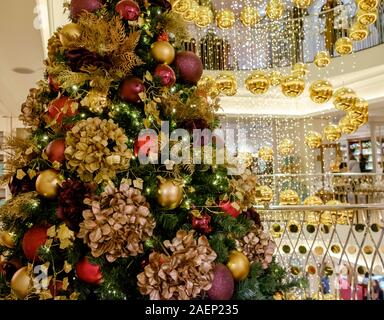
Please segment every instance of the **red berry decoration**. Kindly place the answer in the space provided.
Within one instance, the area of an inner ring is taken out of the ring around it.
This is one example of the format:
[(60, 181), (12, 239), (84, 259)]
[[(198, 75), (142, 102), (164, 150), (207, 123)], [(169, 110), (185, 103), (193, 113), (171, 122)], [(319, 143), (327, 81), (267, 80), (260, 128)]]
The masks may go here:
[(62, 164), (65, 160), (65, 153), (64, 155), (65, 147), (65, 140), (63, 139), (57, 139), (52, 141), (47, 145), (46, 152), (48, 158), (52, 163), (56, 161)]
[(240, 213), (240, 211), (234, 208), (231, 203), (230, 201), (224, 201), (220, 202), (220, 205), (219, 205), (222, 211), (227, 213), (233, 217), (236, 218)]
[(23, 238), (22, 245), (23, 250), (25, 255), (27, 259), (31, 261), (35, 260), (38, 256), (38, 252), (40, 248), (40, 247), (44, 245), (47, 239), (47, 233), (48, 227), (44, 226), (34, 226), (25, 233)]
[(212, 230), (211, 226), (210, 225), (211, 220), (211, 216), (207, 215), (208, 214), (204, 214), (199, 218), (193, 216), (192, 221), (192, 228), (201, 232), (205, 234), (209, 234)]
[(117, 3), (117, 4), (115, 8), (116, 12), (119, 13), (122, 18), (129, 21), (136, 21), (141, 13), (139, 5), (134, 1), (132, 0), (122, 0)]
[(200, 58), (196, 54), (191, 51), (182, 51), (177, 54), (175, 59), (176, 71), (181, 80), (189, 84), (195, 85), (200, 79), (203, 73), (203, 65)]
[(71, 19), (76, 19), (85, 11), (90, 13), (94, 12), (98, 10), (102, 7), (104, 1), (102, 0), (72, 0), (70, 6)]
[(89, 262), (87, 257), (86, 257), (76, 264), (76, 273), (78, 278), (82, 281), (91, 284), (97, 285), (101, 283), (103, 279), (103, 276), (99, 265), (96, 265)]
[(65, 96), (60, 97), (54, 100), (49, 104), (48, 111), (48, 116), (51, 122), (55, 120), (58, 125), (61, 125), (64, 118), (67, 118), (73, 116), (77, 113), (77, 111), (74, 105), (74, 100), (72, 100)]
[(234, 291), (234, 280), (231, 272), (225, 265), (221, 264), (216, 264), (214, 271), (214, 275), (212, 285), (210, 289), (207, 293), (209, 298), (212, 300), (229, 300), (232, 298)]
[(173, 69), (167, 65), (163, 64), (161, 64), (157, 66), (154, 72), (154, 76), (158, 78), (163, 86), (167, 86), (168, 87), (174, 85), (176, 81), (176, 77), (175, 73)]
[(164, 31), (160, 33), (157, 39), (157, 41), (162, 41), (169, 42), (169, 37), (167, 32)]
[(145, 91), (145, 86), (142, 80), (136, 77), (131, 77), (129, 78), (124, 80), (120, 87), (119, 95), (122, 100), (129, 103), (140, 103), (141, 101), (139, 94)]

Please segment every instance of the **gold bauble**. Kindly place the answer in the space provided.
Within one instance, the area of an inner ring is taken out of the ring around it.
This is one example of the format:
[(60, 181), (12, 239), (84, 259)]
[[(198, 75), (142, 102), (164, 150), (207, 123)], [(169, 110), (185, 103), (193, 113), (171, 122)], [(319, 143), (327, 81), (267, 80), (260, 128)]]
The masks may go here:
[(181, 14), (187, 11), (191, 6), (191, 0), (174, 0), (172, 3), (172, 10), (177, 13)]
[(330, 125), (325, 126), (323, 130), (324, 135), (327, 140), (331, 142), (335, 142), (339, 140), (341, 136), (341, 130), (338, 126), (333, 124), (328, 124)]
[(246, 87), (251, 93), (256, 94), (263, 94), (267, 92), (270, 86), (270, 82), (268, 76), (262, 71), (256, 71), (249, 75), (245, 82)]
[(293, 141), (289, 139), (284, 139), (279, 143), (278, 148), (278, 153), (282, 156), (288, 156), (292, 154), (294, 150), (295, 146)]
[(174, 61), (175, 57), (175, 50), (174, 48), (169, 42), (165, 41), (155, 41), (151, 46), (151, 54), (155, 61), (159, 62), (160, 63), (170, 64)]
[(28, 294), (30, 288), (31, 288), (32, 284), (32, 280), (27, 266), (26, 266), (16, 271), (11, 280), (10, 286), (13, 292), (17, 297), (19, 299), (24, 299)]
[(336, 109), (344, 111), (347, 111), (353, 108), (356, 102), (357, 98), (357, 96), (354, 90), (350, 89), (351, 88), (342, 87), (334, 92), (334, 99), (333, 103)]
[(333, 87), (332, 85), (329, 81), (325, 80), (318, 80), (314, 82), (313, 82), (309, 89), (310, 95), (311, 100), (316, 103), (320, 104), (328, 102), (331, 99), (333, 95)]
[(359, 9), (364, 10), (372, 10), (377, 8), (379, 0), (356, 0), (356, 4), (357, 4)]
[(199, 6), (199, 9), (198, 7), (196, 17), (195, 20), (195, 24), (200, 27), (206, 27), (210, 25), (213, 21), (213, 14), (210, 8), (205, 6)]
[(265, 185), (261, 185), (261, 186), (256, 187), (255, 192), (255, 202), (258, 204), (263, 204), (271, 202), (273, 198), (273, 192), (271, 188)]
[(252, 27), (256, 25), (260, 20), (261, 18), (256, 7), (247, 6), (245, 7), (244, 7), (240, 14), (240, 19), (243, 25), (247, 27)]
[[(323, 212), (320, 218), (320, 222), (325, 225), (332, 225), (336, 220), (338, 215), (343, 215), (345, 214), (344, 211), (331, 210), (327, 210)], [(338, 200), (337, 200), (334, 199), (327, 202), (326, 201), (326, 205), (335, 206), (341, 205), (342, 203)]]
[(320, 68), (324, 68), (324, 67), (328, 66), (331, 61), (331, 59), (330, 55), (328, 51), (318, 51), (316, 55), (314, 61), (315, 65)]
[(273, 296), (273, 299), (276, 300), (284, 300), (284, 294), (280, 291), (276, 291)]
[(358, 126), (358, 127), (363, 125), (364, 124), (368, 121), (368, 103), (366, 100), (361, 98), (357, 98), (354, 107), (348, 111), (348, 115), (352, 124)]
[(293, 75), (289, 75), (289, 76), (283, 78), (281, 84), (281, 88), (284, 95), (288, 97), (297, 97), (302, 94), (305, 88), (305, 82), (299, 77)]
[(320, 148), (320, 147), (322, 144), (322, 135), (319, 133), (315, 131), (309, 131), (305, 136), (305, 143), (309, 148), (313, 149)]
[(185, 21), (190, 22), (194, 21), (196, 19), (199, 6), (195, 1), (191, 0), (190, 2), (190, 6), (186, 11), (182, 13), (182, 15)]
[(299, 196), (296, 191), (295, 191), (291, 189), (288, 189), (280, 192), (279, 200), (279, 204), (282, 205), (296, 205), (300, 203), (300, 199)]
[(345, 115), (342, 119), (341, 118), (338, 125), (342, 132), (342, 133), (346, 134), (350, 134), (355, 132), (358, 128), (358, 126), (352, 123), (352, 121), (349, 115)]
[(269, 73), (270, 84), (273, 86), (277, 86), (280, 85), (283, 77), (281, 73), (282, 72), (277, 71), (273, 71)]
[(216, 18), (217, 26), (221, 29), (229, 29), (233, 27), (235, 23), (235, 15), (233, 11), (229, 9), (225, 9), (221, 10), (217, 13)]
[(365, 39), (366, 38), (367, 38), (369, 32), (367, 26), (365, 26), (358, 22), (352, 25), (352, 26), (349, 30), (349, 38), (350, 38), (354, 41), (360, 41)]
[(228, 96), (232, 96), (236, 94), (237, 92), (237, 83), (235, 78), (233, 74), (229, 72), (226, 72), (219, 74), (216, 79), (216, 83), (218, 91)]
[(248, 275), (250, 270), (250, 263), (247, 257), (242, 253), (236, 250), (232, 250), (229, 254), (227, 265), (228, 268), (231, 272), (233, 277), (236, 281), (240, 281), (245, 279)]
[(52, 169), (47, 169), (49, 170), (42, 171), (38, 176), (36, 182), (36, 191), (42, 196), (48, 198), (54, 198), (58, 195), (59, 183), (59, 176), (57, 171)]
[(345, 55), (352, 53), (353, 49), (353, 44), (351, 39), (347, 37), (342, 37), (337, 40), (335, 44), (335, 49), (338, 54), (342, 56)]
[(274, 157), (273, 153), (273, 149), (270, 147), (264, 146), (260, 148), (258, 152), (258, 157), (263, 160), (266, 161), (272, 161)]
[(293, 3), (297, 8), (304, 9), (308, 8), (312, 3), (312, 0), (293, 0)]
[(270, 0), (266, 8), (266, 13), (267, 17), (271, 20), (277, 20), (281, 18), (284, 12), (284, 10), (285, 8), (283, 3), (279, 0)]
[(157, 201), (160, 206), (168, 210), (172, 210), (177, 208), (181, 203), (183, 199), (183, 188), (182, 184), (177, 182), (173, 180), (162, 180), (158, 188), (157, 195)]
[(213, 99), (216, 98), (219, 94), (220, 93), (217, 87), (217, 85), (216, 80), (209, 76), (204, 76), (198, 81), (197, 85), (198, 89), (204, 91), (207, 95), (209, 97)]
[(12, 236), (9, 232), (5, 231), (0, 231), (0, 246), (6, 247), (11, 249), (15, 247), (15, 244)]
[(375, 8), (371, 10), (358, 10), (357, 15), (357, 22), (363, 26), (367, 26), (376, 22), (377, 18), (377, 11)]
[[(305, 224), (315, 226), (319, 224), (318, 213), (317, 211), (305, 211)], [(312, 206), (316, 206), (323, 205), (323, 202), (321, 198), (317, 196), (313, 195), (312, 196), (308, 196), (303, 202), (304, 205)]]
[(59, 33), (59, 37), (61, 44), (65, 47), (69, 47), (72, 43), (74, 41), (80, 38), (81, 34), (81, 28), (78, 24), (74, 23), (70, 23), (63, 26)]
[(304, 63), (299, 62), (299, 63), (294, 64), (292, 67), (292, 73), (293, 75), (301, 78), (301, 77), (305, 77), (308, 73), (309, 72), (308, 69), (307, 65)]
[(319, 205), (323, 205), (323, 202), (321, 198), (317, 196), (313, 195), (309, 196), (303, 201), (304, 206), (305, 205), (313, 205), (317, 206)]

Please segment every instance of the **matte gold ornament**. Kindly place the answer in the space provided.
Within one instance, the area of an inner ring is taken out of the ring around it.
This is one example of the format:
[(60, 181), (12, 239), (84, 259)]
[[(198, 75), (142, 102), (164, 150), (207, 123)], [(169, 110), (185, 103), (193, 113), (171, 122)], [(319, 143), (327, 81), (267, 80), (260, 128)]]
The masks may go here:
[(169, 42), (165, 41), (155, 41), (151, 46), (151, 54), (154, 59), (155, 60), (160, 63), (170, 64), (174, 61), (175, 57), (175, 50), (174, 48)]
[(217, 97), (219, 94), (220, 93), (217, 87), (216, 80), (209, 76), (204, 76), (198, 81), (197, 86), (199, 90), (202, 90), (207, 93), (207, 95), (213, 99)]
[(276, 71), (271, 71), (268, 76), (269, 76), (270, 82), (270, 83), (272, 86), (276, 86), (280, 85), (283, 77), (281, 73), (282, 72)]
[(216, 18), (217, 26), (221, 29), (229, 29), (233, 27), (235, 23), (235, 15), (233, 11), (229, 9), (225, 9), (221, 10), (217, 13)]
[(59, 37), (61, 44), (65, 47), (70, 47), (73, 42), (80, 38), (81, 34), (81, 28), (78, 24), (74, 23), (70, 23), (63, 26), (59, 33)]
[(272, 201), (273, 197), (273, 192), (271, 188), (265, 185), (260, 185), (262, 186), (258, 186), (255, 191), (255, 202), (258, 204), (264, 204), (269, 203)]
[(266, 14), (269, 19), (275, 21), (273, 20), (277, 20), (281, 18), (284, 12), (285, 8), (283, 3), (279, 0), (270, 0), (266, 8)]
[(342, 56), (347, 55), (352, 53), (353, 49), (353, 44), (351, 39), (347, 37), (342, 37), (337, 40), (335, 44), (335, 49), (338, 54)]
[(252, 27), (256, 25), (260, 20), (261, 18), (258, 11), (256, 7), (255, 7), (248, 6), (244, 7), (240, 14), (240, 19), (243, 25), (247, 27)]
[(0, 231), (0, 247), (6, 247), (11, 249), (15, 247), (15, 244), (12, 235), (7, 231)]
[(243, 253), (236, 250), (232, 250), (229, 254), (227, 265), (228, 269), (231, 271), (233, 278), (237, 281), (243, 280), (248, 276), (250, 269), (250, 264), (248, 259)]
[(359, 9), (364, 10), (372, 10), (377, 8), (379, 0), (356, 0), (356, 4), (357, 4)]
[(312, 3), (312, 0), (293, 0), (293, 3), (297, 8), (304, 9), (308, 8)]
[(318, 51), (316, 55), (314, 61), (315, 65), (320, 68), (323, 68), (328, 66), (331, 61), (331, 59), (330, 55), (328, 51)]
[(300, 62), (295, 64), (294, 64), (292, 68), (292, 73), (293, 75), (301, 78), (301, 77), (305, 77), (308, 73), (308, 68), (306, 64)]
[(217, 88), (219, 92), (224, 94), (228, 96), (232, 96), (236, 94), (237, 92), (237, 83), (235, 78), (232, 73), (226, 72), (222, 73), (217, 76), (216, 81)]
[(333, 95), (333, 87), (332, 85), (329, 81), (325, 80), (318, 80), (314, 82), (313, 82), (309, 89), (310, 95), (311, 100), (316, 103), (320, 104), (328, 102), (331, 99)]
[(289, 139), (284, 139), (279, 143), (278, 148), (278, 153), (282, 156), (287, 156), (291, 155), (294, 151), (295, 146), (293, 141)]
[(289, 75), (289, 76), (283, 78), (282, 83), (281, 81), (281, 86), (283, 94), (288, 97), (297, 97), (302, 94), (305, 88), (305, 82), (299, 77), (293, 75)]
[(365, 99), (359, 98), (357, 98), (357, 99), (354, 106), (351, 110), (348, 111), (348, 115), (352, 124), (358, 126), (358, 127), (363, 125), (364, 124), (368, 121), (368, 103)]
[(38, 176), (36, 182), (36, 191), (42, 196), (48, 198), (54, 198), (58, 195), (59, 183), (59, 175), (57, 171), (52, 169), (47, 169), (49, 170), (42, 171)]
[(273, 149), (270, 147), (264, 146), (260, 148), (258, 152), (258, 157), (263, 160), (266, 161), (272, 161), (274, 157), (273, 153)]
[(358, 128), (358, 126), (357, 125), (352, 123), (352, 120), (348, 114), (341, 119), (340, 120), (338, 125), (343, 133), (346, 134), (350, 134), (355, 132)]
[(300, 203), (300, 199), (299, 196), (296, 191), (295, 191), (291, 189), (288, 189), (280, 192), (279, 200), (279, 204), (282, 205), (296, 205)]
[(365, 39), (366, 38), (367, 38), (369, 32), (367, 26), (365, 26), (358, 22), (355, 22), (349, 30), (349, 38), (353, 40), (354, 41), (360, 41)]
[(305, 136), (305, 143), (309, 148), (313, 149), (320, 148), (322, 144), (322, 135), (319, 133), (315, 131), (309, 131)]
[(172, 10), (177, 13), (182, 14), (188, 10), (191, 6), (191, 0), (176, 0), (172, 2)]
[(270, 86), (270, 82), (268, 76), (262, 71), (256, 71), (249, 75), (245, 82), (246, 87), (251, 93), (256, 94), (263, 94), (267, 92)]
[(198, 7), (197, 12), (195, 20), (195, 24), (200, 27), (206, 27), (210, 25), (213, 21), (213, 13), (209, 7), (203, 6), (199, 6), (199, 9)]
[(376, 22), (377, 18), (377, 12), (376, 8), (372, 8), (374, 9), (366, 10), (358, 10), (356, 17), (357, 18), (357, 22), (363, 26), (367, 26)]
[(181, 203), (183, 199), (183, 188), (182, 184), (173, 180), (167, 180), (163, 179), (165, 180), (160, 181), (160, 184), (158, 188), (157, 195), (157, 201), (160, 206), (168, 210), (172, 210), (177, 208)]
[(341, 130), (337, 125), (331, 124), (329, 125), (328, 125), (323, 129), (324, 135), (327, 140), (331, 142), (335, 142), (339, 140), (341, 136)]
[(190, 2), (190, 6), (182, 15), (185, 21), (189, 22), (193, 22), (196, 19), (198, 11), (199, 6), (196, 1), (191, 0)]
[(356, 102), (357, 98), (357, 96), (354, 90), (350, 89), (351, 88), (342, 87), (334, 92), (334, 100), (333, 102), (336, 109), (344, 111), (347, 111), (353, 108)]
[(16, 271), (11, 280), (10, 286), (13, 292), (16, 296), (19, 299), (23, 299), (27, 297), (29, 291), (32, 286), (32, 279), (30, 275), (30, 273), (27, 266), (26, 266)]

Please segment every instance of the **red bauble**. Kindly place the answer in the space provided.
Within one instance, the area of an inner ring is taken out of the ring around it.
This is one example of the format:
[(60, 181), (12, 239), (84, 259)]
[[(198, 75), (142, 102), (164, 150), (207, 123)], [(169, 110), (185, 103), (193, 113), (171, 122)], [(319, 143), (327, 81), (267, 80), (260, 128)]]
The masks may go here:
[(48, 78), (48, 83), (51, 90), (55, 92), (58, 92), (60, 88), (58, 83), (55, 81), (51, 75), (49, 75)]
[(103, 279), (103, 276), (99, 265), (96, 265), (89, 262), (87, 257), (86, 257), (76, 264), (76, 273), (78, 278), (82, 281), (91, 284), (97, 285), (101, 283)]
[(78, 113), (77, 112), (77, 111), (73, 105), (74, 101), (65, 96), (60, 97), (50, 102), (48, 109), (48, 113), (49, 119), (51, 122), (55, 120), (58, 125), (61, 125), (64, 118), (67, 118), (73, 116)]
[(40, 247), (44, 245), (47, 239), (47, 233), (48, 227), (44, 226), (34, 226), (25, 233), (23, 238), (22, 245), (23, 250), (25, 255), (27, 259), (31, 261), (35, 260), (38, 256), (38, 252), (40, 248)]
[(229, 300), (232, 298), (234, 291), (234, 280), (231, 272), (225, 265), (221, 264), (216, 264), (214, 271), (214, 276), (211, 289), (207, 292), (208, 296), (211, 300)]
[(102, 0), (72, 0), (70, 6), (71, 19), (76, 19), (85, 11), (92, 13), (98, 10), (102, 7), (104, 1)]
[(192, 221), (192, 228), (206, 234), (209, 234), (212, 230), (211, 225), (210, 227), (211, 216), (207, 215), (208, 214), (204, 214), (199, 218), (193, 216)]
[(231, 203), (230, 201), (224, 202), (226, 201), (224, 201), (220, 202), (220, 205), (219, 205), (222, 211), (227, 213), (233, 217), (236, 218), (240, 213), (240, 211), (234, 208)]
[(201, 77), (203, 73), (203, 65), (200, 58), (196, 54), (191, 51), (182, 51), (177, 54), (175, 59), (176, 71), (181, 80), (187, 83), (192, 84), (197, 84)]
[(170, 66), (163, 64), (161, 64), (157, 66), (154, 72), (154, 76), (159, 78), (160, 81), (163, 86), (167, 86), (168, 87), (174, 85), (176, 81), (176, 76), (174, 71)]
[(52, 163), (55, 161), (62, 163), (65, 161), (65, 153), (64, 155), (65, 147), (65, 140), (63, 139), (57, 139), (52, 141), (47, 145), (46, 152), (48, 158)]
[(120, 0), (122, 1), (118, 2), (115, 8), (116, 12), (119, 13), (122, 18), (126, 20), (132, 21), (136, 21), (141, 13), (139, 5), (134, 1), (132, 0)]
[[(153, 139), (151, 138), (153, 137), (147, 136), (146, 135), (145, 139), (138, 139), (135, 141), (134, 148), (134, 156), (137, 157), (138, 157), (140, 149), (144, 146)], [(149, 149), (146, 155), (148, 156), (149, 152)]]
[(126, 79), (125, 79), (120, 86), (119, 95), (122, 100), (129, 103), (140, 103), (141, 101), (139, 94), (145, 91), (145, 86), (142, 80), (136, 77), (131, 77)]

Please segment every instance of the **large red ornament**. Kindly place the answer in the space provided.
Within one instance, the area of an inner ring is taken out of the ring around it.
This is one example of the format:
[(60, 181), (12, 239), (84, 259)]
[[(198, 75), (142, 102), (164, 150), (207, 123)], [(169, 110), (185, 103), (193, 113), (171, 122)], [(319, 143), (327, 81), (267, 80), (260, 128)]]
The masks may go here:
[(208, 297), (212, 300), (229, 300), (232, 298), (234, 291), (234, 280), (231, 272), (225, 265), (221, 264), (216, 264), (214, 271), (214, 276), (211, 289), (207, 291)]
[(117, 3), (117, 4), (115, 8), (116, 12), (119, 13), (122, 18), (126, 20), (133, 21), (137, 20), (141, 12), (139, 6), (135, 1), (131, 0), (122, 0)]
[(76, 19), (85, 11), (92, 13), (98, 10), (102, 7), (104, 1), (102, 0), (72, 0), (70, 6), (71, 19)]
[(57, 139), (52, 141), (47, 145), (46, 152), (48, 158), (52, 163), (55, 161), (62, 163), (65, 161), (65, 153), (64, 155), (65, 147), (65, 140), (63, 139)]
[(205, 234), (209, 234), (212, 230), (211, 226), (210, 225), (211, 220), (211, 216), (207, 215), (208, 214), (204, 214), (199, 218), (193, 216), (192, 221), (192, 228), (201, 232)]
[(76, 273), (78, 278), (82, 281), (91, 284), (97, 285), (101, 283), (103, 279), (103, 276), (99, 265), (96, 265), (89, 262), (87, 257), (86, 257), (76, 264)]
[(55, 120), (58, 125), (62, 125), (63, 119), (73, 116), (77, 114), (77, 111), (74, 105), (74, 100), (72, 100), (65, 96), (60, 97), (54, 100), (49, 104), (48, 111), (48, 116), (51, 122)]
[(176, 71), (181, 80), (187, 83), (195, 85), (200, 79), (203, 73), (203, 65), (200, 58), (196, 54), (191, 51), (182, 51), (177, 54), (175, 59)]
[(227, 213), (233, 217), (236, 218), (240, 213), (240, 211), (233, 207), (230, 201), (224, 201), (220, 202), (220, 205), (219, 205), (222, 211)]
[(140, 103), (141, 101), (139, 94), (145, 91), (145, 86), (142, 80), (136, 77), (131, 77), (124, 80), (120, 87), (119, 94), (120, 98), (124, 101), (130, 103)]
[(22, 245), (23, 250), (25, 255), (27, 259), (31, 261), (35, 260), (38, 256), (38, 252), (40, 248), (40, 247), (44, 245), (47, 239), (47, 233), (48, 227), (44, 226), (34, 226), (25, 233), (23, 238)]
[(167, 86), (168, 87), (174, 85), (176, 81), (176, 76), (174, 71), (170, 66), (163, 64), (161, 64), (157, 66), (154, 72), (154, 76), (159, 78), (160, 81), (163, 86)]

